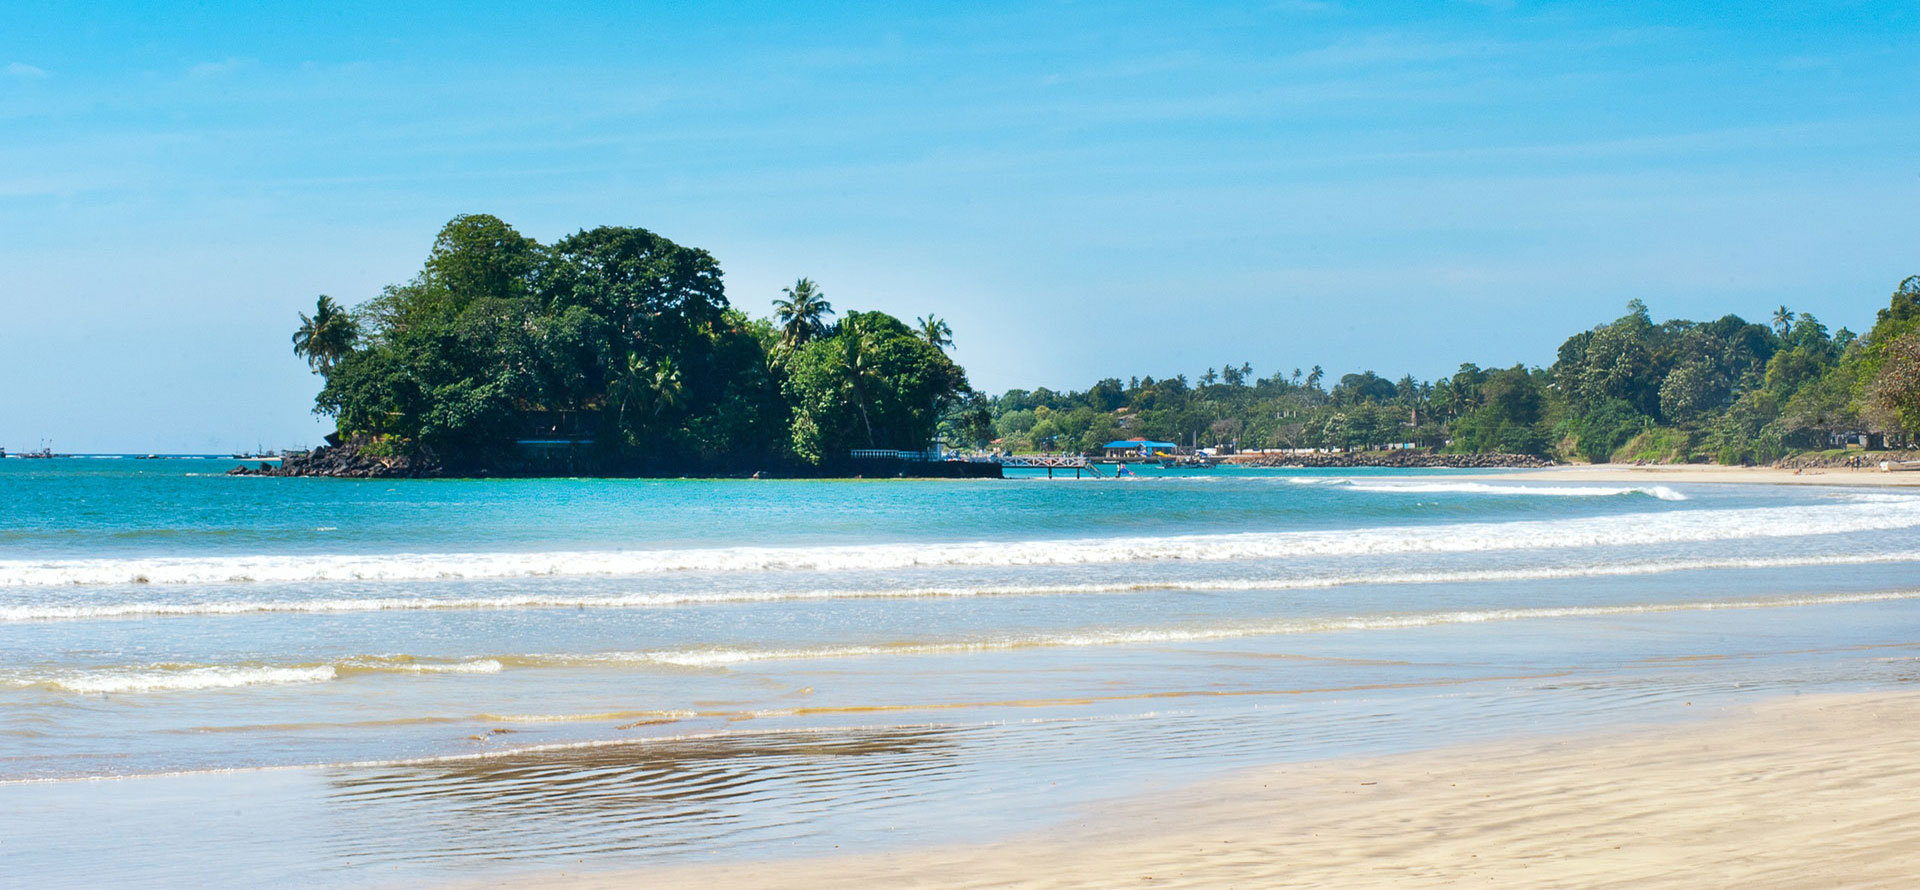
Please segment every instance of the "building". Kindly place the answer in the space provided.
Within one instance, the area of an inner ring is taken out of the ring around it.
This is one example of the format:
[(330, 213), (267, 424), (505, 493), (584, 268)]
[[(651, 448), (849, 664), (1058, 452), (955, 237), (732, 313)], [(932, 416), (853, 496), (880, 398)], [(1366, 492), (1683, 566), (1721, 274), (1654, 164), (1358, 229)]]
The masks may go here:
[(1103, 455), (1108, 458), (1149, 457), (1176, 454), (1178, 447), (1177, 443), (1156, 441), (1140, 438), (1134, 438), (1106, 443), (1103, 447)]

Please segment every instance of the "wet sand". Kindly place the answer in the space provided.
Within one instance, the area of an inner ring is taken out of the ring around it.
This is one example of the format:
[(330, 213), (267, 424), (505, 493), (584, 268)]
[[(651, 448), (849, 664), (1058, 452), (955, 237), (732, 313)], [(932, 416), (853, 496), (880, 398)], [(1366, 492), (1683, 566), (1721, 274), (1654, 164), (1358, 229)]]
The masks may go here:
[(995, 843), (778, 862), (750, 862), (595, 875), (546, 872), (483, 886), (594, 888), (812, 888), (1413, 887), (1750, 888), (1911, 887), (1920, 868), (1920, 693), (1874, 693), (1787, 698), (1670, 724), (1623, 729), (1593, 736), (1534, 739), (1381, 758), (1273, 766), (1145, 798), (1114, 801), (1044, 833)]
[(1603, 464), (1599, 465), (1575, 465), (1502, 473), (1502, 479), (1564, 482), (1647, 483), (1718, 483), (1920, 487), (1920, 470), (1884, 471), (1876, 469), (1820, 468), (1799, 471), (1766, 467), (1745, 467), (1710, 465), (1646, 465)]

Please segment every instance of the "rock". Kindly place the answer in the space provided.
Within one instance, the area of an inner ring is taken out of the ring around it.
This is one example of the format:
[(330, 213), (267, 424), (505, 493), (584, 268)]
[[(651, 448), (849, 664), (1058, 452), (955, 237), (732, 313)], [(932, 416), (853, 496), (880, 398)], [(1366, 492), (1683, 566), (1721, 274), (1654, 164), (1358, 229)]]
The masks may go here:
[(1380, 452), (1317, 453), (1273, 455), (1235, 455), (1225, 459), (1230, 465), (1262, 467), (1341, 468), (1377, 467), (1384, 468), (1540, 468), (1554, 466), (1552, 461), (1532, 455), (1494, 453), (1472, 454), (1441, 454), (1420, 450), (1397, 450)]
[(241, 466), (228, 470), (228, 475), (274, 476), (279, 477), (310, 476), (368, 479), (373, 478), (418, 478), (439, 476), (442, 472), (439, 462), (430, 452), (422, 451), (413, 454), (392, 457), (363, 455), (356, 443), (349, 442), (341, 445), (324, 445), (309, 452), (287, 454), (278, 466), (262, 462), (257, 470)]

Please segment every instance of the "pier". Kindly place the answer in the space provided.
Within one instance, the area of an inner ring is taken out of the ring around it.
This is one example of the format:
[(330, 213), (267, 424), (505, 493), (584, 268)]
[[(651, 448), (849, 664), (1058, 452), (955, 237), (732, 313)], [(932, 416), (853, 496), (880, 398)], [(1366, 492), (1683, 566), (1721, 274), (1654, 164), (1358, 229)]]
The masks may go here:
[(1053, 477), (1055, 470), (1072, 469), (1078, 479), (1083, 471), (1098, 477), (1102, 475), (1099, 469), (1089, 458), (1079, 455), (995, 455), (989, 458), (1003, 468), (1036, 469), (1045, 469), (1049, 478)]

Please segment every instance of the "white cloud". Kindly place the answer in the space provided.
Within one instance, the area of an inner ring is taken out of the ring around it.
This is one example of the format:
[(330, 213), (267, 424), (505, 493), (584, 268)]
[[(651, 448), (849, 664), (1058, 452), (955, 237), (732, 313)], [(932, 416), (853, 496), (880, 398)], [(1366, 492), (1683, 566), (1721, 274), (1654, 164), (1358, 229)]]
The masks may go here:
[(24, 78), (44, 78), (50, 75), (47, 71), (34, 65), (18, 62), (12, 62), (5, 67), (5, 73), (10, 76)]

